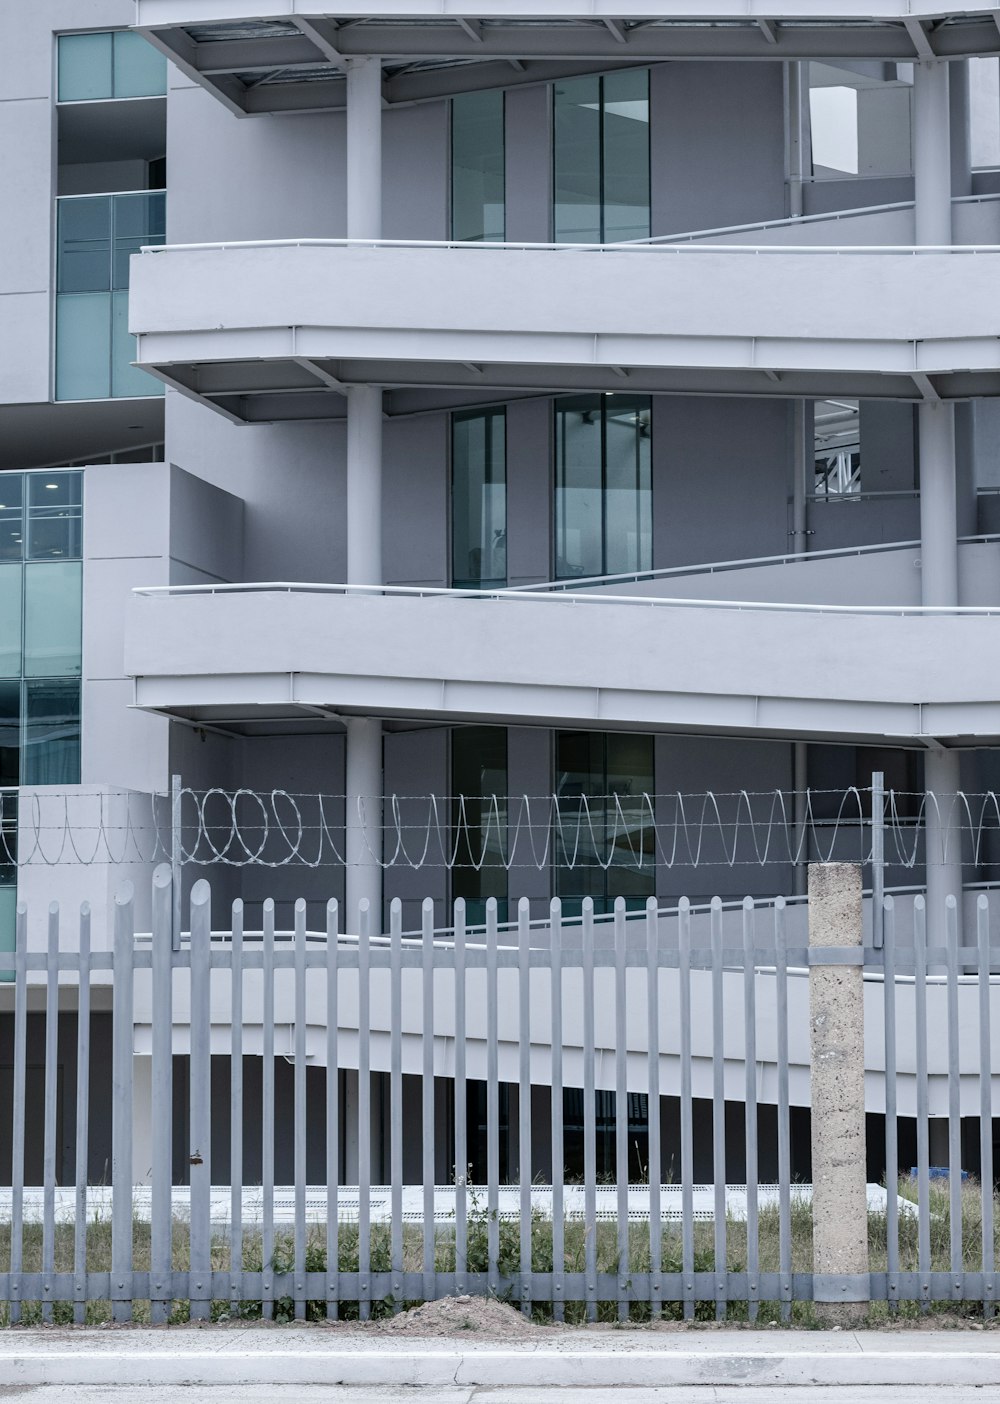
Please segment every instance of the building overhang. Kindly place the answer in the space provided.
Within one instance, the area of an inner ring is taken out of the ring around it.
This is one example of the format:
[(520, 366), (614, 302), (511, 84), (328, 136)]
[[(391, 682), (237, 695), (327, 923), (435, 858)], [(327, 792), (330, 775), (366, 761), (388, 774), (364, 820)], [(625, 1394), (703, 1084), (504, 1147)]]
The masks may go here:
[(138, 364), (168, 384), (244, 423), (341, 416), (343, 389), (352, 382), (481, 393), (587, 391), (769, 396), (961, 399), (1000, 393), (1000, 247), (950, 251), (712, 246), (699, 244), (580, 247), (381, 243), (318, 240), (247, 245), (183, 246), (148, 251), (133, 259), (129, 311)]
[(482, 597), (454, 591), (272, 585), (151, 590), (133, 595), (126, 637), (126, 672), (134, 677), (136, 706), (197, 724), (239, 727), (322, 717), (337, 727), (347, 714), (431, 720), (886, 743), (902, 746), (995, 744), (1000, 737), (1000, 617), (990, 613), (762, 605), (565, 594), (543, 597), (509, 590)]
[(602, 0), (465, 0), (443, 6), (424, 0), (373, 0), (361, 12), (331, 0), (297, 0), (293, 15), (270, 0), (137, 0), (137, 28), (191, 77), (239, 114), (331, 109), (344, 106), (344, 68), (352, 57), (381, 56), (385, 69), (385, 99), (390, 103), (420, 101), (478, 88), (548, 80), (570, 71), (681, 59), (783, 60), (788, 59), (905, 62), (931, 57), (951, 58), (997, 54), (1000, 44), (995, 8), (984, 4), (944, 7), (925, 0), (774, 0), (749, 6), (745, 0)]

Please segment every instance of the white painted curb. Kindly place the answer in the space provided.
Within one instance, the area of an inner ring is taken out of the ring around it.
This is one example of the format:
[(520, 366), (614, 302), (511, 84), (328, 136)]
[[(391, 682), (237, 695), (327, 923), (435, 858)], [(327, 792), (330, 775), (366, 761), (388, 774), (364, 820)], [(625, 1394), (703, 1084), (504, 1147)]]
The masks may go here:
[(0, 1385), (131, 1386), (203, 1385), (502, 1386), (575, 1386), (638, 1387), (710, 1385), (819, 1386), (971, 1386), (1000, 1384), (1000, 1352), (893, 1350), (698, 1352), (669, 1349), (592, 1349), (576, 1351), (544, 1349), (434, 1349), (415, 1342), (412, 1348), (278, 1350), (133, 1349), (97, 1351), (83, 1348), (0, 1352)]

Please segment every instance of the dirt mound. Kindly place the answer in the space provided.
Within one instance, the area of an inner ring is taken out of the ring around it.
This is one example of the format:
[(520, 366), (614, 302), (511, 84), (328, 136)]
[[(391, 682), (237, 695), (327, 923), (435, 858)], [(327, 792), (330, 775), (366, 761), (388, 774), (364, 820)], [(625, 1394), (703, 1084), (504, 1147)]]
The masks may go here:
[(514, 1336), (534, 1335), (548, 1329), (534, 1324), (517, 1309), (495, 1299), (463, 1295), (425, 1303), (379, 1323), (380, 1329), (391, 1333), (424, 1337), (449, 1336), (467, 1333), (480, 1338), (510, 1338)]

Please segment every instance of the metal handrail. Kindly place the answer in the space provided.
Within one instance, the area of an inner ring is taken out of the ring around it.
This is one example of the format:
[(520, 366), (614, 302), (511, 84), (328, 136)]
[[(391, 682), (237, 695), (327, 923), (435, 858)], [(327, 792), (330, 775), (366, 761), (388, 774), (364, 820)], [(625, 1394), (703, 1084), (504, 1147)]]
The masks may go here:
[(677, 254), (706, 252), (769, 255), (789, 253), (850, 255), (861, 254), (921, 255), (926, 254), (1000, 254), (1000, 245), (861, 245), (713, 244), (697, 243), (655, 244), (626, 241), (614, 243), (492, 242), (471, 242), (448, 240), (330, 238), (296, 238), (145, 245), (138, 250), (140, 255), (195, 251), (217, 252), (234, 249), (295, 248), (301, 247), (358, 248), (419, 248), (455, 251), (522, 251)]
[(430, 587), (293, 582), (280, 582), (208, 583), (194, 585), (133, 587), (132, 594), (144, 596), (166, 596), (216, 594), (286, 593), (408, 597), (413, 598), (452, 598), (458, 600), (532, 601), (559, 604), (618, 604), (655, 608), (701, 608), (736, 611), (877, 616), (1000, 616), (1000, 606), (850, 605), (610, 595), (564, 591), (527, 593), (519, 588), (477, 591)]

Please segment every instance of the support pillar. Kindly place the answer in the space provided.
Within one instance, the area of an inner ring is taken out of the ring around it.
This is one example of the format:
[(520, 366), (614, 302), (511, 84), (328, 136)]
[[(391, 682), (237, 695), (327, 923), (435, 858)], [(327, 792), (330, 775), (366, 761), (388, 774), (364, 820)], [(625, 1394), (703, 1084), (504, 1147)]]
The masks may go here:
[(915, 189), (915, 244), (920, 245), (949, 245), (952, 241), (951, 198), (952, 173), (949, 74), (949, 61), (935, 59), (914, 63), (913, 141)]
[(959, 751), (936, 748), (925, 753), (925, 851), (928, 944), (943, 946), (946, 942), (945, 903), (948, 895), (954, 895), (957, 903), (957, 927), (961, 946), (962, 904), (962, 812), (958, 794), (961, 788)]
[(862, 942), (862, 891), (859, 865), (836, 863), (809, 865), (809, 922), (810, 1088), (813, 1183), (813, 1265), (818, 1316), (826, 1325), (856, 1325), (867, 1314), (870, 1291), (868, 1244), (864, 1054), (864, 997), (862, 964), (823, 964), (824, 947), (856, 948), (860, 958)]
[[(346, 725), (346, 930), (356, 929), (359, 902), (364, 898), (370, 902), (373, 932), (382, 930), (382, 730), (379, 720), (366, 717), (347, 717)], [(382, 390), (375, 385), (353, 385), (347, 388), (347, 583), (358, 585), (380, 585), (383, 580), (382, 555)], [(347, 63), (347, 237), (354, 239), (379, 239), (382, 231), (382, 68), (380, 56), (349, 59)]]
[(346, 73), (347, 156), (347, 238), (352, 239), (380, 239), (382, 231), (382, 161), (381, 157), (382, 99), (382, 64), (379, 55), (348, 59)]

